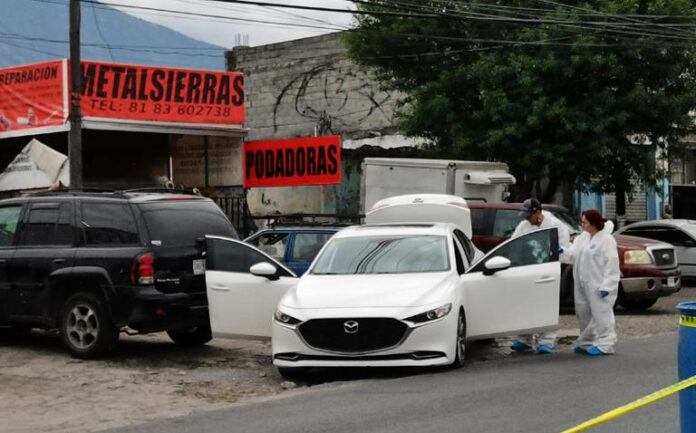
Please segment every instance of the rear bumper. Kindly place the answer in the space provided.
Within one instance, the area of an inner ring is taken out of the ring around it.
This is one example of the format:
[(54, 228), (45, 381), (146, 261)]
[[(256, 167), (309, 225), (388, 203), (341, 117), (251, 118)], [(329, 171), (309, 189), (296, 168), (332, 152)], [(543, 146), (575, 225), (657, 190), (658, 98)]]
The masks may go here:
[(141, 332), (152, 332), (201, 326), (209, 326), (209, 317), (207, 301), (205, 293), (176, 293), (168, 294), (159, 292), (153, 286), (135, 291), (132, 301), (132, 305), (124, 317), (124, 325)]

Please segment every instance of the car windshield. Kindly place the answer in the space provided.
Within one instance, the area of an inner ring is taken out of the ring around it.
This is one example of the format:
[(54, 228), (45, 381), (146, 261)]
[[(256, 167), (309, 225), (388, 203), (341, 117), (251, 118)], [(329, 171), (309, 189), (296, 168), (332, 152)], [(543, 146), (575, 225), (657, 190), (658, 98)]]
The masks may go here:
[(234, 238), (239, 238), (231, 223), (220, 210), (214, 202), (210, 201), (189, 200), (173, 201), (163, 201), (141, 204), (145, 221), (153, 241), (159, 242), (161, 246), (171, 246), (194, 245), (197, 238), (207, 235), (216, 235)]
[(582, 232), (582, 227), (580, 219), (566, 210), (556, 209), (552, 209), (551, 213), (560, 220), (568, 225), (571, 230), (571, 234), (576, 234)]
[(316, 275), (339, 274), (383, 274), (437, 272), (449, 270), (449, 260), (447, 251), (447, 239), (443, 236), (419, 235), (405, 235), (403, 236), (373, 236), (342, 238), (331, 241), (323, 252), (318, 258), (310, 274)]

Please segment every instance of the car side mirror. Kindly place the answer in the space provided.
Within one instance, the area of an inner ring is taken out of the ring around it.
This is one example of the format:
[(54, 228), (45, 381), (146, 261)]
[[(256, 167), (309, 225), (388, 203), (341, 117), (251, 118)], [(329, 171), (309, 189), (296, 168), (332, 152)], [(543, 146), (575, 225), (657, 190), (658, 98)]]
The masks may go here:
[(497, 272), (503, 270), (508, 269), (511, 265), (511, 261), (503, 256), (495, 256), (487, 260), (484, 264), (484, 268), (483, 275), (492, 275)]
[(267, 278), (270, 280), (278, 280), (279, 278), (276, 267), (270, 263), (266, 262), (260, 262), (253, 265), (249, 268), (250, 273), (253, 275)]

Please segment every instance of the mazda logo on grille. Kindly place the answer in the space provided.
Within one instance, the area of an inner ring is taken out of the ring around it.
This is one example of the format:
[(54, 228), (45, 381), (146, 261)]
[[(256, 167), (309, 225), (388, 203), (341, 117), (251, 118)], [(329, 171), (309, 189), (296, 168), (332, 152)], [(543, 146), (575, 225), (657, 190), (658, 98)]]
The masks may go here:
[(668, 253), (664, 253), (662, 256), (662, 259), (666, 261), (670, 259), (670, 255)]
[(352, 320), (344, 322), (343, 326), (344, 330), (347, 334), (353, 334), (357, 333), (359, 328), (359, 324), (357, 321)]

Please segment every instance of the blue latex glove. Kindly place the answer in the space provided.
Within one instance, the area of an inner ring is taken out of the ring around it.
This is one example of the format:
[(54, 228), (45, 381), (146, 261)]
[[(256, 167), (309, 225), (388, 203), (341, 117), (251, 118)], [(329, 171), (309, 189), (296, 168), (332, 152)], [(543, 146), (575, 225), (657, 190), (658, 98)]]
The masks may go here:
[(608, 296), (609, 292), (604, 290), (600, 290), (600, 296), (603, 298), (607, 296)]
[(561, 246), (559, 246), (558, 252), (559, 254), (563, 254), (564, 252), (564, 248)]

